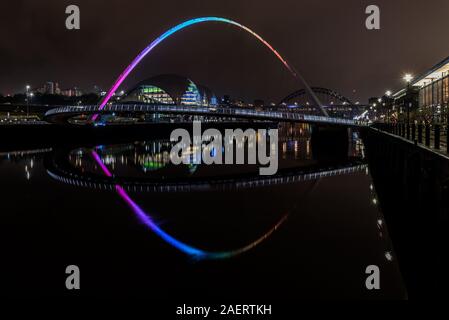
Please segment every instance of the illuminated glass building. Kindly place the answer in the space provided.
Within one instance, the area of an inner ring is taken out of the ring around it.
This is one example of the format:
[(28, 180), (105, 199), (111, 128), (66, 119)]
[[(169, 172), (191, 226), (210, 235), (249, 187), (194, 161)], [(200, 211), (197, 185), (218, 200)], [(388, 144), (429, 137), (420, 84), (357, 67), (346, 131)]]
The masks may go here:
[(122, 100), (124, 102), (134, 102), (154, 104), (163, 104), (195, 106), (207, 106), (216, 104), (216, 99), (214, 94), (208, 89), (202, 86), (198, 86), (188, 78), (176, 75), (160, 75), (145, 80), (141, 82), (127, 93)]
[[(396, 101), (399, 98), (404, 98), (408, 95), (418, 92), (419, 99), (418, 97), (417, 107), (414, 111), (413, 120), (422, 121), (429, 123), (447, 123), (448, 119), (449, 89), (449, 57), (444, 60), (411, 81), (409, 89), (403, 89), (395, 94)], [(400, 105), (402, 103), (396, 103), (396, 105)], [(406, 94), (408, 90), (410, 94)]]
[(162, 89), (158, 87), (151, 85), (143, 85), (139, 87), (139, 91), (137, 95), (137, 100), (141, 102), (159, 104), (159, 103), (164, 104), (175, 104), (175, 103), (169, 94), (168, 94)]

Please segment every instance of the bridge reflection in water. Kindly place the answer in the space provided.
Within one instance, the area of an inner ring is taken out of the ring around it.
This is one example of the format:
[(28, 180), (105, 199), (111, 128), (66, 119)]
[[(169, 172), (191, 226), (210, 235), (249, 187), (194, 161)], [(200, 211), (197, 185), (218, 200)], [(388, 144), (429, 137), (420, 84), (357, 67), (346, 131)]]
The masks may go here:
[[(0, 167), (8, 171), (5, 178), (26, 167), (31, 176), (25, 185), (11, 183), (4, 197), (14, 202), (17, 213), (13, 219), (22, 221), (20, 231), (13, 228), (3, 230), (2, 235), (17, 244), (24, 242), (19, 258), (7, 250), (7, 261), (24, 259), (26, 252), (37, 250), (53, 264), (66, 263), (57, 251), (59, 241), (70, 251), (70, 258), (81, 262), (84, 268), (95, 271), (96, 279), (124, 279), (112, 286), (103, 282), (90, 292), (115, 295), (119, 292), (141, 292), (149, 296), (148, 285), (156, 289), (158, 297), (192, 294), (191, 288), (202, 288), (210, 292), (218, 287), (223, 295), (231, 294), (274, 297), (284, 290), (300, 289), (307, 291), (300, 294), (312, 297), (371, 297), (360, 282), (367, 264), (378, 264), (382, 269), (385, 282), (381, 297), (404, 297), (397, 262), (384, 219), (376, 204), (377, 198), (364, 158), (363, 143), (353, 134), (344, 157), (334, 158), (313, 152), (315, 143), (307, 125), (282, 127), (279, 151), (280, 169), (276, 176), (260, 177), (255, 166), (172, 166), (167, 159), (170, 143), (163, 140), (89, 146), (77, 145), (30, 151), (0, 153)], [(14, 197), (16, 186), (31, 196), (33, 201), (17, 201)], [(31, 202), (39, 214), (27, 214)], [(338, 269), (338, 277), (328, 273)], [(26, 227), (29, 221), (35, 221), (30, 228)], [(246, 282), (244, 288), (237, 284)], [(42, 240), (44, 236), (52, 241)]]
[[(223, 191), (267, 187), (311, 181), (313, 182), (307, 192), (312, 191), (317, 181), (321, 178), (353, 173), (367, 169), (367, 165), (359, 161), (326, 167), (295, 168), (284, 171), (273, 176), (261, 176), (247, 173), (242, 176), (204, 178), (186, 179), (163, 181), (147, 180), (135, 177), (130, 179), (114, 176), (108, 166), (114, 167), (117, 158), (110, 153), (124, 152), (136, 155), (135, 150), (136, 143), (125, 145), (113, 146), (109, 150), (103, 146), (90, 149), (79, 149), (69, 152), (69, 164), (60, 162), (54, 155), (47, 163), (47, 173), (56, 180), (66, 184), (100, 190), (116, 191), (119, 196), (124, 200), (141, 221), (165, 241), (174, 247), (196, 259), (218, 259), (229, 258), (243, 253), (255, 247), (270, 236), (273, 232), (279, 228), (287, 218), (288, 214), (283, 215), (277, 223), (261, 236), (245, 246), (232, 250), (216, 252), (208, 252), (189, 245), (173, 237), (160, 228), (150, 215), (143, 210), (127, 192), (142, 192), (165, 193), (188, 192)], [(170, 166), (168, 152), (167, 151), (145, 156), (140, 162), (143, 171), (147, 172), (148, 162), (154, 171)], [(86, 160), (84, 156), (91, 155), (95, 169), (99, 168), (104, 176), (99, 176), (87, 173), (77, 173), (76, 167), (86, 167)], [(153, 145), (153, 151), (170, 147), (173, 143), (166, 141), (160, 141), (156, 144), (148, 143), (145, 149), (148, 153), (148, 146)], [(125, 160), (122, 153), (121, 162), (125, 165)], [(70, 167), (71, 159), (75, 167)], [(103, 152), (103, 158), (98, 154)], [(195, 172), (189, 169), (190, 174)], [(192, 167), (196, 169), (197, 165)]]
[[(123, 199), (142, 222), (165, 241), (179, 250), (197, 259), (218, 259), (229, 258), (243, 253), (255, 247), (270, 236), (274, 231), (278, 229), (287, 218), (288, 215), (284, 215), (277, 223), (264, 234), (249, 244), (237, 249), (218, 252), (208, 252), (191, 246), (175, 238), (162, 230), (149, 214), (144, 211), (130, 196), (126, 190), (136, 191), (157, 192), (182, 192), (205, 191), (212, 189), (217, 190), (228, 190), (233, 189), (266, 187), (308, 181), (312, 181), (316, 182), (320, 178), (352, 173), (367, 169), (366, 164), (352, 164), (331, 168), (321, 168), (316, 171), (306, 172), (303, 170), (299, 172), (294, 171), (287, 174), (280, 174), (270, 177), (262, 176), (258, 176), (250, 178), (240, 178), (216, 179), (212, 182), (211, 179), (192, 182), (172, 182), (168, 183), (160, 182), (133, 182), (121, 180), (121, 184), (114, 182), (113, 175), (103, 160), (94, 148), (90, 152), (96, 164), (110, 181), (95, 181), (95, 178), (89, 177), (70, 172), (60, 170), (56, 173), (49, 169), (47, 171), (51, 177), (61, 182), (77, 186), (86, 187), (103, 190), (115, 190), (119, 196)], [(164, 161), (160, 167), (167, 165), (167, 157), (156, 157)]]
[[(248, 167), (237, 174), (227, 173), (216, 176), (220, 171), (217, 166), (213, 169), (214, 177), (202, 176), (196, 177), (195, 173), (200, 165), (183, 165), (189, 169), (180, 176), (173, 173), (174, 166), (170, 164), (169, 151), (174, 143), (169, 141), (148, 141), (139, 143), (81, 148), (66, 152), (55, 152), (47, 161), (47, 173), (55, 180), (70, 185), (104, 191), (115, 191), (137, 216), (140, 221), (161, 238), (172, 246), (195, 259), (221, 259), (234, 257), (254, 248), (267, 238), (284, 223), (288, 216), (288, 213), (282, 215), (279, 220), (262, 235), (249, 243), (239, 248), (225, 251), (206, 251), (190, 245), (165, 232), (151, 216), (130, 196), (129, 192), (137, 193), (224, 192), (245, 189), (264, 188), (310, 182), (305, 190), (305, 194), (312, 192), (319, 180), (323, 178), (360, 172), (368, 169), (361, 159), (347, 160), (342, 163), (336, 163), (318, 166), (312, 161), (310, 147), (306, 147), (303, 153), (303, 165), (299, 167), (284, 168), (274, 176), (260, 176)], [(285, 137), (280, 139), (283, 146), (282, 157), (285, 160), (289, 147), (294, 154), (298, 160), (298, 146), (297, 141), (293, 144), (289, 143), (291, 138)], [(292, 127), (284, 126), (280, 132), (296, 135)], [(307, 132), (302, 127), (299, 131), (299, 138)], [(137, 173), (129, 169), (130, 165), (136, 166)], [(125, 173), (129, 177), (120, 175), (120, 171)], [(164, 172), (162, 176), (158, 175), (159, 171)], [(310, 140), (304, 145), (309, 146)]]

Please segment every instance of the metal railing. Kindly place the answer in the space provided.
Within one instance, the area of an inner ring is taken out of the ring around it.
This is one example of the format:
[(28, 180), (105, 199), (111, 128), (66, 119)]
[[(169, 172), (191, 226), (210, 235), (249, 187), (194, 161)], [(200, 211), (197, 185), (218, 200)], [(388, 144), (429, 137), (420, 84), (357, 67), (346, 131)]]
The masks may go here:
[(225, 117), (233, 117), (250, 118), (264, 120), (277, 120), (301, 122), (310, 122), (325, 123), (352, 126), (367, 126), (368, 124), (364, 121), (312, 115), (308, 115), (291, 112), (279, 111), (259, 111), (252, 109), (212, 107), (203, 107), (172, 105), (158, 105), (136, 104), (116, 104), (107, 106), (101, 111), (97, 105), (79, 106), (65, 106), (52, 109), (46, 112), (45, 117), (50, 118), (57, 115), (68, 114), (99, 113), (97, 114), (116, 112), (138, 112), (163, 113), (201, 115)]
[[(285, 174), (278, 174), (274, 176), (258, 176), (251, 178), (235, 178), (189, 182), (153, 182), (131, 181), (125, 181), (121, 180), (120, 184), (124, 189), (134, 192), (152, 192), (159, 193), (203, 191), (217, 190), (246, 189), (266, 187), (270, 186), (292, 184), (302, 182), (313, 181), (321, 178), (337, 176), (363, 171), (368, 167), (365, 163), (338, 168), (330, 168), (315, 172), (304, 172)], [(54, 179), (63, 183), (81, 187), (104, 190), (109, 190), (114, 191), (117, 183), (114, 179), (102, 178), (104, 179), (79, 174), (54, 167), (47, 169), (47, 173)]]
[(437, 124), (433, 125), (429, 124), (409, 124), (401, 123), (391, 124), (379, 123), (372, 126), (375, 128), (408, 140), (418, 145), (421, 145), (439, 152), (449, 154), (449, 127), (447, 126)]

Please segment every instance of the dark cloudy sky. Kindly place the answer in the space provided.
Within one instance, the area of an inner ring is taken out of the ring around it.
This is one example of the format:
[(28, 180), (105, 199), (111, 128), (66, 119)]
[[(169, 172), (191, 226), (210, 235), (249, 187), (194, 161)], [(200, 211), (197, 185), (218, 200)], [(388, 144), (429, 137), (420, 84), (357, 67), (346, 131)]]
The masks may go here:
[[(401, 77), (404, 72), (419, 74), (449, 55), (449, 0), (373, 0), (369, 1), (337, 0), (200, 0), (52, 0), (9, 0), (0, 2), (0, 93), (7, 94), (22, 90), (27, 82), (36, 88), (49, 80), (57, 81), (63, 89), (76, 85), (88, 90), (96, 84), (106, 89), (140, 50), (168, 28), (189, 18), (211, 15), (233, 19), (253, 29), (269, 42), (313, 85), (334, 89), (354, 100), (366, 101), (368, 97), (401, 87)], [(219, 94), (226, 93), (252, 101), (255, 97), (276, 102), (300, 86), (266, 48), (236, 27), (214, 23), (194, 26), (175, 35), (151, 53), (124, 83), (124, 89), (147, 77), (163, 73), (174, 73), (188, 76), (197, 83), (207, 85)], [(381, 31), (368, 31), (365, 27), (365, 7), (371, 3), (381, 7)], [(70, 31), (65, 28), (65, 7), (70, 4), (79, 5), (81, 12), (81, 31)]]

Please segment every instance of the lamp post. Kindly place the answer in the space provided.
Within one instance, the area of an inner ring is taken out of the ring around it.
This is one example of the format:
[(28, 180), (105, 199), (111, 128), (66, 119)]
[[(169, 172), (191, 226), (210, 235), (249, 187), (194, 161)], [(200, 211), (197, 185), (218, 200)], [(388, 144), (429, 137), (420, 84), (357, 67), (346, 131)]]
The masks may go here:
[(390, 123), (390, 112), (391, 102), (391, 98), (392, 92), (389, 90), (388, 89), (385, 93), (385, 95), (387, 98), (387, 123)]
[[(32, 91), (29, 95), (30, 99), (29, 97), (30, 102), (32, 102), (32, 97), (33, 99), (34, 94)], [(28, 114), (27, 115), (28, 117)]]
[(26, 85), (26, 95), (27, 111), (27, 118), (29, 115), (29, 95), (30, 85)]
[[(409, 140), (410, 136), (410, 113), (411, 101), (407, 101), (410, 99), (406, 99), (405, 104), (406, 102), (407, 114), (407, 137)], [(413, 77), (411, 74), (405, 74), (403, 78), (404, 82), (405, 80), (407, 84), (406, 94), (406, 98), (410, 90), (410, 82), (412, 81)]]

